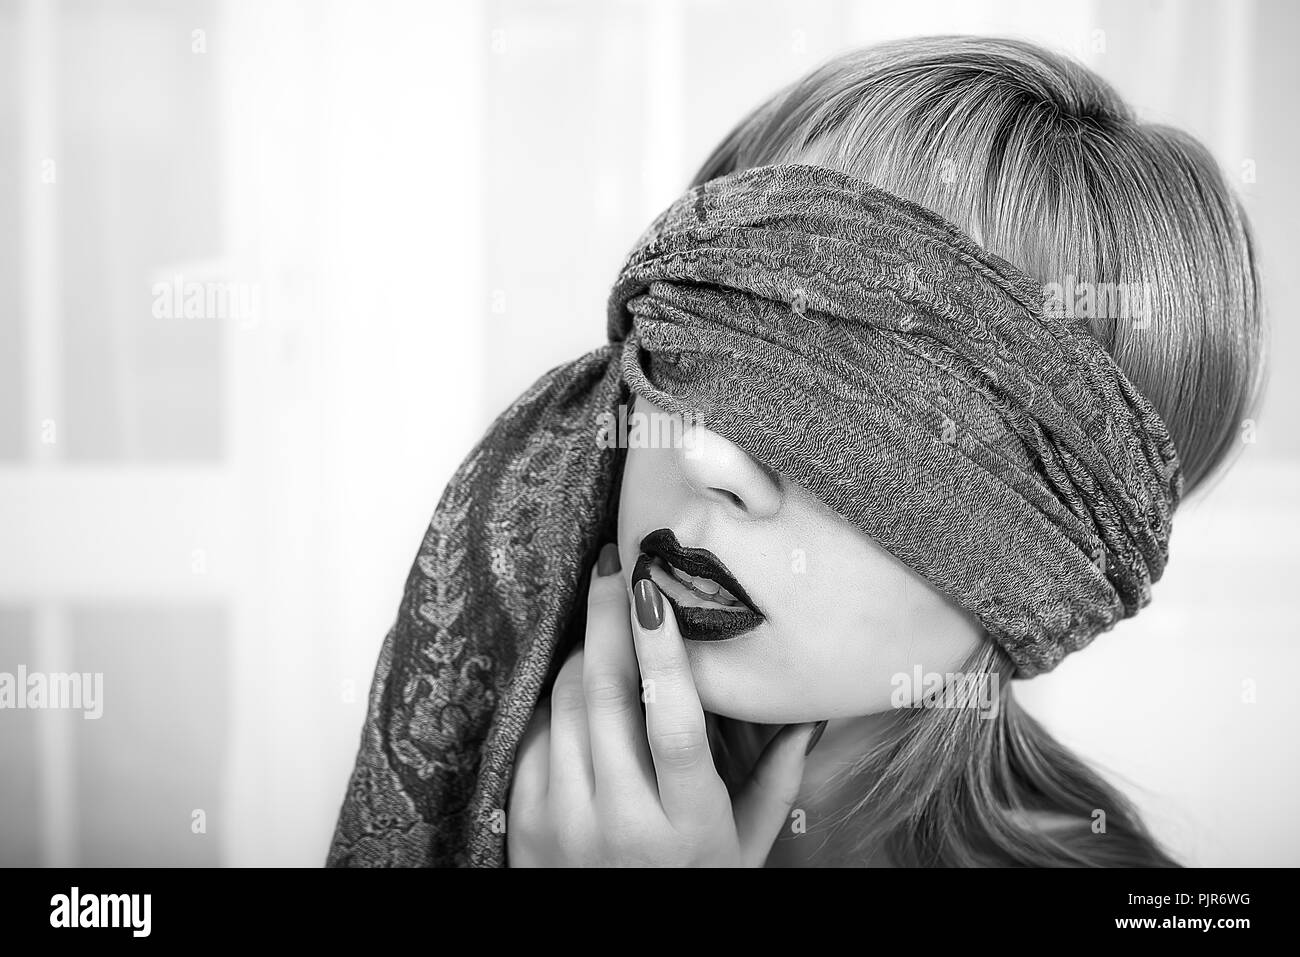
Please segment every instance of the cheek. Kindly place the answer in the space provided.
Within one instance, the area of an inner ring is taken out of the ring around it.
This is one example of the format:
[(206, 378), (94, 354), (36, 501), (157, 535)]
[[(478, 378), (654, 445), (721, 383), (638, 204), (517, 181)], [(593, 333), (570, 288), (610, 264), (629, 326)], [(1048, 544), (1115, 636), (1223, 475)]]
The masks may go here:
[(893, 707), (900, 675), (912, 676), (918, 666), (924, 674), (957, 672), (984, 640), (983, 632), (974, 619), (905, 569), (878, 567), (860, 584), (845, 585), (816, 601), (817, 615), (805, 610), (803, 622), (785, 624), (788, 675), (799, 676), (793, 683), (826, 713), (837, 716), (877, 713)]
[(618, 542), (621, 562), (628, 575), (639, 554), (639, 542), (636, 537), (638, 530), (645, 530), (650, 523), (649, 508), (655, 500), (651, 490), (666, 480), (667, 463), (662, 461), (662, 449), (627, 449), (621, 485), (617, 527)]
[(663, 500), (682, 484), (674, 450), (661, 448), (631, 448), (626, 451), (620, 490), (619, 519), (620, 536), (624, 529), (637, 527), (637, 519), (647, 514), (651, 507), (661, 512)]

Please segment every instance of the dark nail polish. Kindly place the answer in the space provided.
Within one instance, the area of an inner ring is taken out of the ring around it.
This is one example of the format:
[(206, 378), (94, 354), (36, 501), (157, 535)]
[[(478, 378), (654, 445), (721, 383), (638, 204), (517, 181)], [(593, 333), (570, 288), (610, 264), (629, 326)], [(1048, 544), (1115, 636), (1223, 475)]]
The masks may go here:
[(828, 719), (823, 719), (817, 723), (815, 729), (811, 735), (805, 751), (805, 756), (810, 754), (822, 736), (828, 723)]
[(662, 598), (658, 586), (648, 578), (644, 578), (636, 583), (634, 590), (635, 604), (638, 621), (642, 628), (649, 631), (657, 630), (663, 624), (663, 615)]
[(621, 568), (617, 545), (613, 543), (608, 543), (600, 550), (597, 566), (597, 574), (602, 578), (618, 572)]

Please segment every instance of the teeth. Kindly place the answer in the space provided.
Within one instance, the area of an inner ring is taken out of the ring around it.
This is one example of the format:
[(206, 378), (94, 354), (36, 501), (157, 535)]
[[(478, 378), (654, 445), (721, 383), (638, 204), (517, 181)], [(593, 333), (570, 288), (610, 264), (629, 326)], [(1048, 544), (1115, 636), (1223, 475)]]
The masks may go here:
[(705, 598), (726, 605), (736, 605), (740, 602), (716, 582), (707, 578), (693, 576), (675, 567), (664, 563), (671, 575), (688, 588)]
[(692, 587), (710, 596), (716, 596), (722, 591), (721, 587), (715, 582), (710, 579), (697, 577), (692, 583)]

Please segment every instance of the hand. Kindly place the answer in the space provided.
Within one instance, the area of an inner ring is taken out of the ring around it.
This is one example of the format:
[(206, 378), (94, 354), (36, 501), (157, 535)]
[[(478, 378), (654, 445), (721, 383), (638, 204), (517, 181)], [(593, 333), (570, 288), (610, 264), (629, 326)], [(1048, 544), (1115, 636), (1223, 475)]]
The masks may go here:
[[(507, 813), (507, 858), (510, 866), (762, 866), (798, 795), (812, 724), (787, 726), (767, 746), (734, 804), (715, 768), (708, 743), (705, 718), (673, 611), (652, 582), (645, 583), (640, 622), (633, 615), (613, 544), (605, 547), (600, 565), (608, 574), (594, 574), (589, 586), (586, 640), (563, 664), (548, 703), (542, 702), (520, 743)], [(641, 708), (642, 677), (647, 688), (644, 716)], [(662, 620), (656, 627), (654, 608)]]

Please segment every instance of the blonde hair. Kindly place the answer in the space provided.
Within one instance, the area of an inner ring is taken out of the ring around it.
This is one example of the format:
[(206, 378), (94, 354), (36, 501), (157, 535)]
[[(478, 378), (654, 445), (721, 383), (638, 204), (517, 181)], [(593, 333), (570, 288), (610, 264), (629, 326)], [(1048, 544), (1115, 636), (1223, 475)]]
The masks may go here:
[[(1258, 273), (1248, 223), (1208, 151), (1184, 132), (1141, 122), (1105, 82), (1077, 62), (1022, 41), (971, 37), (932, 37), (895, 42), (839, 56), (765, 102), (733, 129), (700, 169), (695, 184), (738, 169), (779, 162), (810, 162), (847, 172), (929, 208), (959, 226), (990, 250), (1047, 284), (1111, 284), (1150, 291), (1145, 316), (1092, 316), (1089, 327), (1165, 419), (1179, 452), (1188, 494), (1224, 465), (1259, 393), (1263, 376), (1263, 336)], [(893, 864), (1172, 865), (1126, 799), (1017, 707), (1006, 679), (996, 719), (982, 720), (968, 709), (924, 709), (894, 715), (889, 732), (864, 754), (852, 774), (840, 847), (860, 860), (883, 852)], [(965, 668), (1010, 679), (1011, 662), (989, 641)], [(752, 730), (716, 718), (725, 752), (742, 753)], [(1036, 816), (1068, 819), (1074, 825), (1049, 833), (1028, 823)], [(1106, 833), (1100, 840), (1090, 827), (1096, 810), (1106, 812)]]
[(1224, 463), (1256, 399), (1262, 378), (1263, 337), (1256, 262), (1248, 222), (1213, 159), (1193, 137), (1166, 126), (1142, 123), (1106, 83), (1082, 65), (1023, 41), (972, 37), (931, 37), (895, 42), (850, 53), (829, 62), (763, 104), (732, 131), (696, 175), (697, 184), (728, 171), (777, 162), (810, 162), (855, 175), (937, 212), (1043, 283), (1121, 284), (1151, 292), (1150, 313), (1141, 324), (1115, 316), (1093, 318), (1091, 329), (1166, 420), (1181, 456), (1188, 493)]

